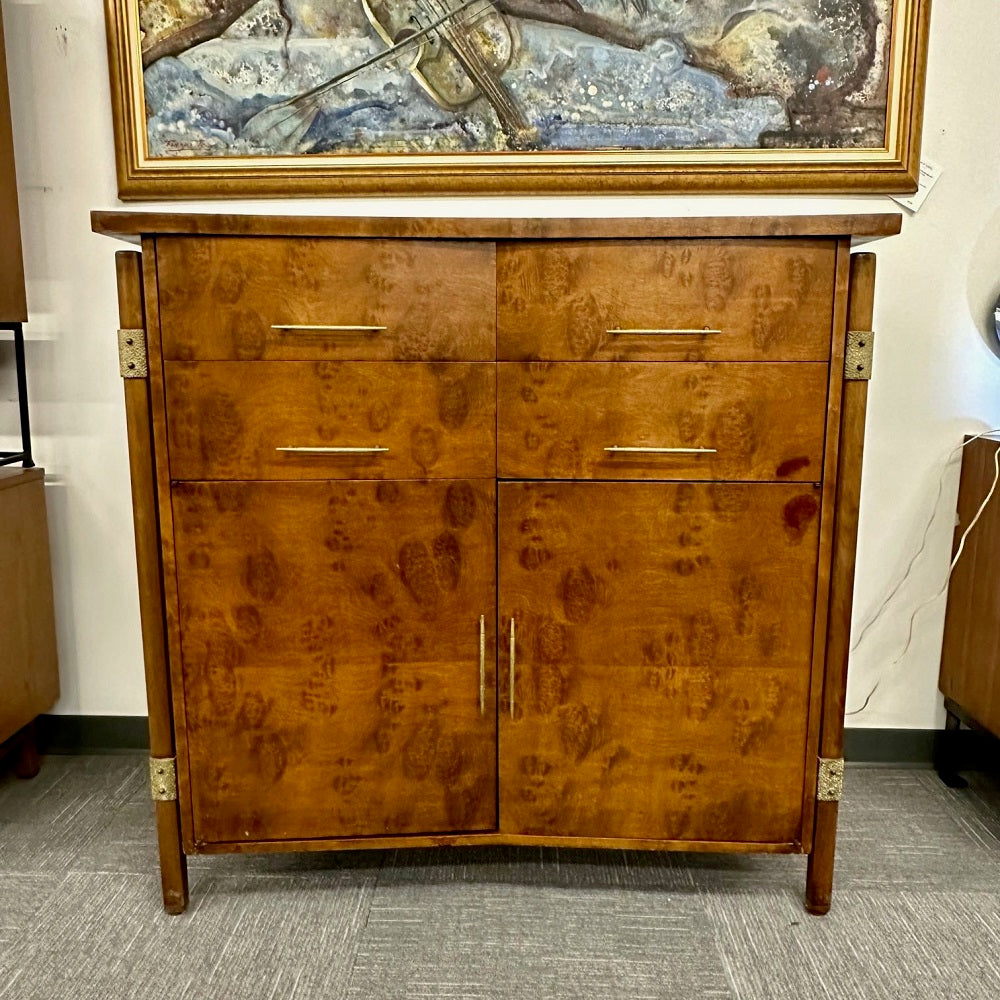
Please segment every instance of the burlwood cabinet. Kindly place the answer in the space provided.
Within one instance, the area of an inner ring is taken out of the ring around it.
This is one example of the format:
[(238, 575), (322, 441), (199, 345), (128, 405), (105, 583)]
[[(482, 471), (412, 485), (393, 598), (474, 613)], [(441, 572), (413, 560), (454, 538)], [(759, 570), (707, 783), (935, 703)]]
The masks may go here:
[(284, 219), (97, 213), (98, 231), (142, 235), (143, 254), (118, 254), (123, 353), (164, 898), (172, 912), (186, 906), (185, 853), (491, 843), (810, 853), (807, 905), (815, 913), (829, 908), (842, 741), (842, 716), (871, 316), (873, 258), (849, 255), (852, 237), (895, 233), (899, 217), (593, 221)]

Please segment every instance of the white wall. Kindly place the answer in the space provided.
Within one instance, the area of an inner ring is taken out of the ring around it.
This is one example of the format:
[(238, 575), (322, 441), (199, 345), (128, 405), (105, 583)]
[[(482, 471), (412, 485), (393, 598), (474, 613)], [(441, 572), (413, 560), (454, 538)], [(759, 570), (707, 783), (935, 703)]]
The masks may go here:
[[(84, 714), (142, 714), (145, 710), (122, 398), (114, 334), (117, 324), (113, 256), (118, 244), (89, 232), (89, 210), (117, 206), (102, 5), (90, 0), (3, 0), (31, 321), (26, 330), (35, 454), (47, 471), (63, 694), (55, 711)], [(924, 140), (925, 154), (945, 171), (920, 214), (905, 220), (903, 236), (873, 245), (879, 256), (875, 377), (871, 387), (855, 619), (862, 622), (877, 608), (915, 551), (935, 497), (945, 458), (965, 433), (1000, 425), (1000, 362), (986, 347), (980, 328), (1000, 287), (1000, 124), (994, 75), (1000, 36), (995, 0), (965, 0), (934, 5)], [(893, 210), (894, 204), (885, 198), (665, 198), (355, 200), (230, 204), (230, 210), (366, 214), (509, 215), (655, 215), (800, 213)], [(948, 560), (957, 477), (956, 464), (949, 470), (930, 540), (911, 577), (853, 657), (849, 703), (855, 707), (903, 646), (911, 610), (940, 587)], [(853, 725), (926, 728), (941, 722), (936, 676), (943, 618), (943, 600), (918, 617), (913, 645)], [(0, 428), (15, 428), (12, 384), (0, 383)], [(216, 204), (162, 206), (218, 210)], [(13, 438), (0, 438), (0, 448), (17, 444)]]

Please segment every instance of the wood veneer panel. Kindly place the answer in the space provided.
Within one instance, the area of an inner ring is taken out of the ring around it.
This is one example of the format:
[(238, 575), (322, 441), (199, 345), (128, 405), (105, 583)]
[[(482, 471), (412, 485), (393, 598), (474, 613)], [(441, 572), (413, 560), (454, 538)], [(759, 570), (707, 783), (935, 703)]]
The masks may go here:
[[(799, 841), (818, 537), (818, 490), (808, 485), (548, 483), (499, 486), (500, 774), (501, 830), (504, 834), (776, 843)], [(515, 701), (510, 718), (508, 628), (515, 619)]]
[[(686, 240), (648, 241), (576, 240), (501, 244), (497, 254), (498, 356), (505, 360), (713, 360), (736, 361), (781, 360), (823, 361), (829, 358), (835, 247), (834, 241)], [(702, 334), (649, 332), (707, 330), (719, 332)]]
[(853, 236), (874, 238), (894, 235), (901, 230), (902, 214), (819, 215), (646, 218), (581, 218), (577, 219), (509, 218), (359, 217), (284, 216), (195, 213), (173, 213), (99, 210), (90, 213), (93, 231), (112, 236), (151, 234), (323, 237), (369, 237), (439, 239), (530, 239), (616, 238), (805, 237)]
[(286, 839), (492, 829), (496, 826), (495, 660), (484, 659), (484, 706), (480, 713), (479, 620), (485, 615), (485, 649), (495, 649), (495, 492), (492, 480), (430, 483), (177, 483), (173, 495), (188, 750), (196, 842)]
[(44, 469), (0, 469), (0, 744), (50, 708), (59, 695), (59, 683), (48, 531), (44, 490)]
[[(495, 263), (492, 243), (398, 240), (163, 238), (157, 240), (158, 281), (164, 358), (170, 360), (493, 360), (495, 356)], [(273, 325), (385, 327), (368, 331), (272, 329)]]
[[(389, 479), (495, 477), (495, 365), (490, 363), (298, 362), (165, 362), (171, 478), (176, 479)], [(287, 447), (386, 447), (388, 452), (358, 453), (309, 453), (277, 451)]]
[[(824, 364), (574, 363), (502, 363), (498, 365), (498, 472), (504, 478), (819, 481), (822, 475), (828, 367)], [(717, 453), (606, 453), (607, 446), (714, 448)]]
[[(939, 686), (943, 694), (957, 704), (976, 722), (995, 734), (1000, 735), (1000, 589), (996, 586), (1000, 576), (1000, 500), (994, 497), (983, 513), (977, 526), (967, 538), (965, 549), (950, 580)], [(955, 546), (967, 529), (993, 483), (995, 454), (1000, 447), (1000, 440), (996, 436), (971, 442), (963, 453), (957, 508), (958, 522), (955, 532)]]

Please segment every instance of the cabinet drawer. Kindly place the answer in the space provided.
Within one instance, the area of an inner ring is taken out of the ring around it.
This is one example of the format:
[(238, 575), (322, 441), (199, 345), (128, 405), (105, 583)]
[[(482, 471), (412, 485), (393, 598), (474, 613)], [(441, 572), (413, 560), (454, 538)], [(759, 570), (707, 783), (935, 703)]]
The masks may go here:
[(361, 479), (492, 478), (495, 474), (495, 365), (491, 363), (193, 362), (166, 362), (165, 369), (170, 476), (174, 480), (233, 479)]
[(821, 480), (828, 373), (828, 365), (813, 363), (778, 364), (740, 363), (504, 363), (498, 364), (498, 474), (503, 478), (814, 481)]
[(311, 360), (315, 359), (488, 360), (495, 358), (495, 252), (493, 243), (403, 240), (167, 237), (157, 240), (157, 264), (163, 356), (175, 360)]
[(552, 359), (557, 360), (824, 360), (829, 359), (836, 247), (832, 241), (663, 240), (642, 242), (600, 241), (501, 244), (497, 253), (498, 353), (502, 360)]

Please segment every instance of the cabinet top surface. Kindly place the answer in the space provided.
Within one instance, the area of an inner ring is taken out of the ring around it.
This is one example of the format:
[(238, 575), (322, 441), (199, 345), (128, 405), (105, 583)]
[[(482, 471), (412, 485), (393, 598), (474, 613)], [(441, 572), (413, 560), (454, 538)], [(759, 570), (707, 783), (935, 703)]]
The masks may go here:
[(44, 470), (38, 467), (26, 468), (11, 468), (0, 468), (0, 491), (22, 485), (44, 477)]
[(91, 219), (94, 232), (127, 238), (142, 235), (199, 235), (461, 239), (575, 239), (775, 237), (840, 237), (871, 238), (895, 235), (901, 231), (901, 214), (811, 215), (645, 218), (488, 218), (285, 216), (242, 214), (162, 213), (124, 211), (92, 211)]

